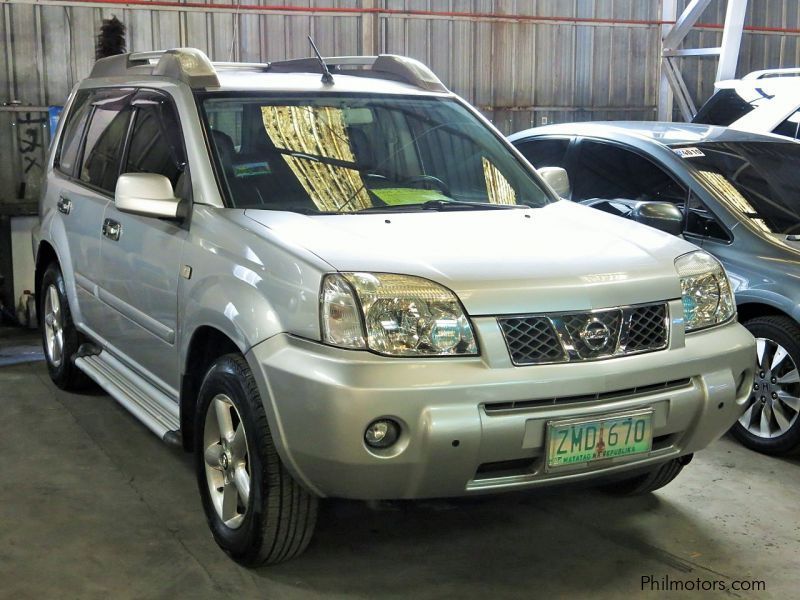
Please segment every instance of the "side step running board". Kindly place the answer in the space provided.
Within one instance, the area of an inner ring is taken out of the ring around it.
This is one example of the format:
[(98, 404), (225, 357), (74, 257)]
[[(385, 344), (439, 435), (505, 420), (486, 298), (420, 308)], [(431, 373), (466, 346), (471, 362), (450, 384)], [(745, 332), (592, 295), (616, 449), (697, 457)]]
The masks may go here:
[(172, 442), (179, 435), (180, 425), (178, 403), (147, 382), (107, 352), (77, 355), (74, 361), (76, 366), (87, 375), (163, 440)]

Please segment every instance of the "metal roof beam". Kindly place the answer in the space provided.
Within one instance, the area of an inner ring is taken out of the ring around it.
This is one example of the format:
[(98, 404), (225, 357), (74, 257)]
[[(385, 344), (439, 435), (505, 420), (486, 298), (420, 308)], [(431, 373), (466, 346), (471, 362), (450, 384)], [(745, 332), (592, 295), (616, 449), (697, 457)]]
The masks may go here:
[(663, 50), (663, 57), (684, 57), (691, 56), (698, 57), (719, 56), (721, 52), (721, 47), (715, 47), (711, 48), (696, 48), (672, 50)]
[(697, 57), (702, 58), (719, 56), (719, 61), (715, 81), (734, 78), (737, 66), (748, 0), (727, 0), (726, 15), (721, 46), (711, 48), (679, 48), (698, 21), (703, 12), (710, 4), (712, 0), (691, 0), (682, 13), (677, 17), (677, 0), (662, 0), (662, 21), (674, 20), (674, 25), (662, 27), (662, 56), (658, 111), (658, 120), (672, 120), (673, 103), (676, 99), (684, 120), (690, 121), (696, 113), (696, 107), (681, 74), (677, 58)]
[(721, 46), (720, 58), (716, 75), (716, 81), (735, 78), (747, 5), (747, 0), (728, 0), (725, 22)]
[(675, 49), (680, 45), (697, 22), (701, 14), (710, 4), (711, 0), (692, 0), (687, 6), (663, 39), (663, 46), (667, 49)]

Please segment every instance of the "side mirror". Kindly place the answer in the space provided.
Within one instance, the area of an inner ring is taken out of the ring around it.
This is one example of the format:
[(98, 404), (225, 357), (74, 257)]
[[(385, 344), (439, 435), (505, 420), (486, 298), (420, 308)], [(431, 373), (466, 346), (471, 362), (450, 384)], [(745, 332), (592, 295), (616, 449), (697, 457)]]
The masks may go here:
[(571, 189), (568, 174), (565, 169), (558, 167), (544, 167), (536, 170), (542, 178), (554, 191), (559, 197), (567, 199), (571, 196)]
[(681, 235), (683, 231), (683, 214), (676, 206), (668, 202), (648, 201), (642, 201), (635, 205), (629, 216), (632, 220), (655, 228), (675, 236)]
[(123, 212), (154, 217), (174, 219), (179, 218), (179, 209), (180, 199), (175, 197), (173, 188), (168, 178), (162, 175), (150, 173), (127, 173), (119, 176), (115, 190), (115, 204), (117, 209)]

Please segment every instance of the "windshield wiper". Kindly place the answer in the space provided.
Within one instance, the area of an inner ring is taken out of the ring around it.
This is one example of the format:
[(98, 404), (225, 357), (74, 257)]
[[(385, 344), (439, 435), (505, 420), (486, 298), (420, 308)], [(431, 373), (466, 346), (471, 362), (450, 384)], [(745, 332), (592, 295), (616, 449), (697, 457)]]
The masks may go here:
[(516, 205), (500, 204), (454, 200), (441, 200), (437, 199), (419, 203), (388, 205), (375, 206), (357, 211), (358, 213), (393, 212), (401, 211), (405, 209), (415, 211), (431, 210), (436, 211), (461, 210), (486, 210), (509, 209), (530, 208), (525, 205)]
[(357, 163), (324, 156), (311, 154), (297, 151), (279, 148), (275, 148), (280, 154), (320, 163), (327, 164), (360, 172), (365, 171), (364, 167), (359, 167)]
[(340, 211), (326, 211), (308, 207), (285, 206), (279, 205), (264, 205), (262, 204), (242, 207), (248, 210), (260, 210), (284, 212), (291, 212), (309, 216), (328, 215), (337, 215), (344, 214)]

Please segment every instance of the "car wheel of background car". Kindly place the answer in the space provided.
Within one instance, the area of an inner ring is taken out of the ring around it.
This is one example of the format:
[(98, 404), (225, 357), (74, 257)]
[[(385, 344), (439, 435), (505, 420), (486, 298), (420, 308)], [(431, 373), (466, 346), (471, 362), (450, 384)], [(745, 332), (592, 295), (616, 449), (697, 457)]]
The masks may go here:
[(250, 566), (280, 562), (299, 555), (309, 543), (316, 521), (318, 500), (295, 482), (283, 465), (277, 453), (254, 378), (246, 361), (239, 355), (230, 354), (217, 359), (207, 373), (200, 390), (195, 425), (195, 461), (199, 490), (208, 522), (217, 543), (237, 562)]
[(600, 486), (601, 490), (610, 494), (622, 496), (633, 496), (647, 494), (665, 486), (675, 479), (680, 473), (685, 465), (691, 461), (692, 455), (687, 455), (670, 461), (647, 473), (631, 478)]
[(747, 409), (731, 430), (734, 437), (751, 449), (768, 454), (781, 455), (800, 450), (800, 374), (797, 369), (800, 364), (800, 329), (794, 321), (787, 317), (771, 316), (755, 318), (743, 323), (757, 339), (757, 361), (754, 385)]
[(59, 388), (66, 390), (78, 390), (86, 387), (90, 382), (89, 378), (73, 364), (72, 357), (78, 349), (80, 342), (80, 336), (74, 325), (66, 293), (64, 281), (59, 265), (55, 262), (50, 264), (43, 275), (40, 290), (39, 311), (44, 352), (49, 373), (52, 380)]

